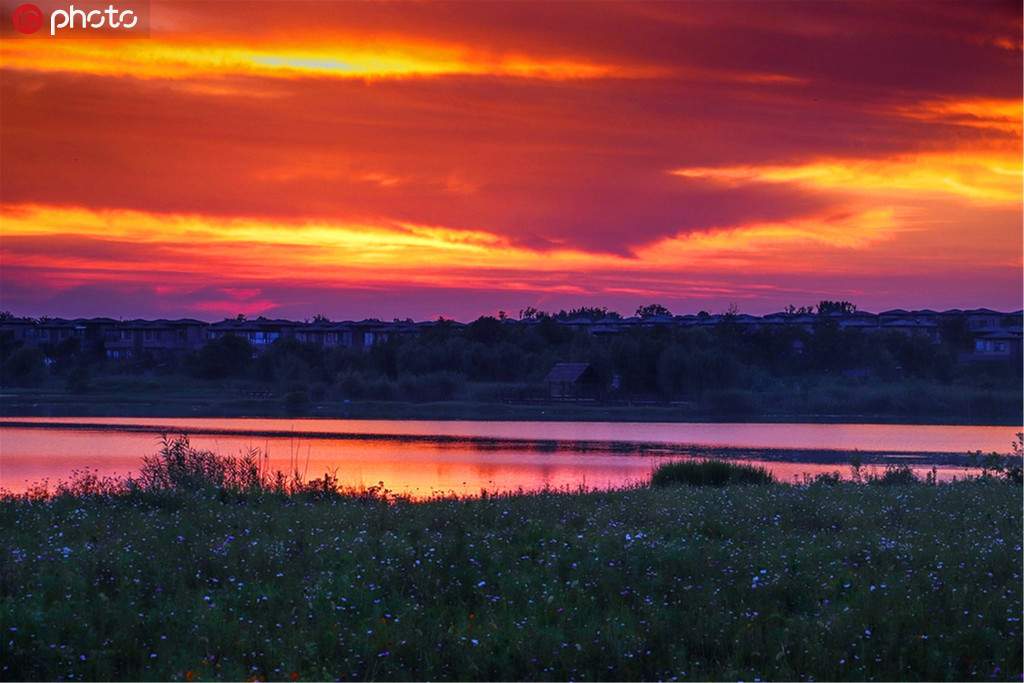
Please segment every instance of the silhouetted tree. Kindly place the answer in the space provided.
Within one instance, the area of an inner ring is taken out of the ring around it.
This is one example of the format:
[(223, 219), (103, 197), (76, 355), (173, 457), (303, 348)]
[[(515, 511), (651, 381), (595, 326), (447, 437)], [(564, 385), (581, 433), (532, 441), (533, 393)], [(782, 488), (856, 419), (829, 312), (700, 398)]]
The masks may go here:
[(647, 305), (638, 307), (636, 310), (635, 315), (640, 318), (648, 318), (660, 316), (672, 316), (671, 311), (666, 307), (660, 304), (649, 304)]
[(196, 353), (193, 364), (193, 372), (201, 378), (216, 379), (241, 375), (246, 371), (252, 362), (253, 350), (247, 339), (233, 335), (226, 335), (209, 342)]
[(853, 314), (857, 309), (856, 305), (848, 301), (837, 301), (823, 300), (818, 304), (817, 311), (818, 315), (825, 315), (833, 313), (841, 313), (846, 315)]

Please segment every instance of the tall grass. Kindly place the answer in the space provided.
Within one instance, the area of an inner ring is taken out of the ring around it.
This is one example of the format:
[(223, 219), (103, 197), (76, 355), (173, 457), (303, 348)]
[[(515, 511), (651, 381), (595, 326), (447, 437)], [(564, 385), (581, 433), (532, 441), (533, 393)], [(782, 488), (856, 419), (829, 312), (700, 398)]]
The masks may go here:
[(885, 680), (1016, 679), (1021, 678), (1021, 487), (990, 480), (935, 486), (778, 486), (652, 488), (581, 495), (502, 496), (418, 503), (303, 494), (218, 497), (203, 489), (0, 501), (0, 679), (11, 680), (414, 679), (513, 680), (752, 679)]
[(885, 487), (830, 480), (803, 485), (650, 487), (608, 492), (508, 495), (415, 502), (371, 492), (353, 496), (330, 477), (310, 484), (266, 470), (257, 453), (223, 460), (171, 438), (131, 482), (82, 477), (52, 494), (0, 497), (0, 680), (433, 680), (813, 679), (822, 680), (1021, 680), (1022, 488), (995, 476), (935, 486), (908, 485), (895, 474)]
[(720, 486), (744, 484), (767, 484), (776, 483), (773, 476), (766, 468), (740, 463), (736, 463), (722, 460), (705, 459), (693, 461), (677, 461), (660, 465), (652, 472), (652, 486), (661, 487), (679, 485), (704, 486)]

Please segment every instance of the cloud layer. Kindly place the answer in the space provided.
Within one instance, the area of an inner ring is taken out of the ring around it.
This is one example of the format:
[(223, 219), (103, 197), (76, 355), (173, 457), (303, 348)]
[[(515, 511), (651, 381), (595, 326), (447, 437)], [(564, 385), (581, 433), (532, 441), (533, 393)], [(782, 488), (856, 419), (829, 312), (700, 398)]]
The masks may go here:
[(916, 5), (912, 3), (406, 4), (224, 2), (152, 4), (149, 39), (97, 41), (4, 37), (0, 86), (3, 236), (0, 247), (3, 306), (22, 313), (148, 315), (249, 313), (467, 317), (501, 308), (598, 302), (627, 309), (657, 299), (684, 311), (737, 304), (753, 312), (834, 295), (870, 306), (1021, 306), (1021, 11), (1018, 3)]

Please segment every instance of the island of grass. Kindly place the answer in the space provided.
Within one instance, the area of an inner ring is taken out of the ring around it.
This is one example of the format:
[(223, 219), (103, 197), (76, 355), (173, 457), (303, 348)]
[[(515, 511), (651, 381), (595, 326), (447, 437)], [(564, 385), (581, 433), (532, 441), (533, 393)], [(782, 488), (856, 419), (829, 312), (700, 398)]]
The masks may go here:
[(165, 448), (163, 458), (150, 460), (147, 480), (129, 486), (84, 479), (51, 495), (7, 496), (0, 504), (0, 618), (3, 635), (2, 679), (335, 680), (397, 679), (578, 680), (601, 679), (1021, 680), (1022, 487), (991, 477), (936, 486), (892, 476), (882, 485), (843, 483), (828, 478), (804, 485), (761, 483), (702, 486), (679, 484), (697, 475), (676, 473), (666, 485), (608, 492), (565, 492), (424, 501), (398, 500), (382, 491), (340, 492), (331, 480), (298, 486), (253, 479), (247, 465)]

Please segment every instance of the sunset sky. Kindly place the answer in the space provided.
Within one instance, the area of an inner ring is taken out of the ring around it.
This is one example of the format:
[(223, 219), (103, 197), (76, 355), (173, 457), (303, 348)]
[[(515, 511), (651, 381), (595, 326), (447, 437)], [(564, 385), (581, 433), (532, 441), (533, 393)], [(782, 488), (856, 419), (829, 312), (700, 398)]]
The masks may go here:
[(761, 313), (829, 298), (849, 299), (865, 309), (976, 307), (1016, 310), (1022, 306), (1022, 31), (1020, 2), (523, 3), (152, 2), (149, 38), (86, 40), (14, 35), (9, 11), (21, 2), (2, 2), (0, 307), (24, 315), (221, 318), (239, 313), (299, 318), (322, 312), (333, 318), (472, 318), (485, 313), (601, 304), (630, 314), (640, 303), (661, 302), (675, 312), (722, 311), (733, 302), (744, 312)]

